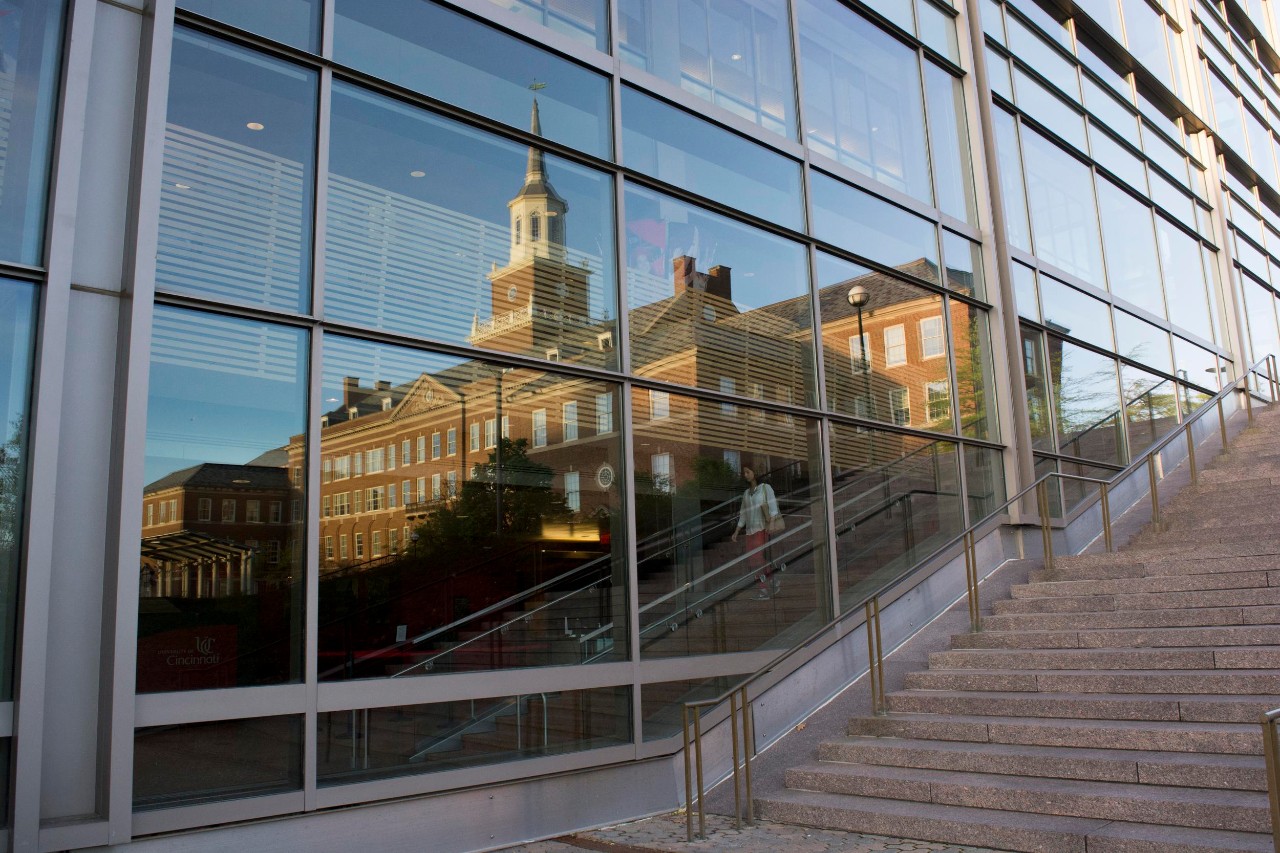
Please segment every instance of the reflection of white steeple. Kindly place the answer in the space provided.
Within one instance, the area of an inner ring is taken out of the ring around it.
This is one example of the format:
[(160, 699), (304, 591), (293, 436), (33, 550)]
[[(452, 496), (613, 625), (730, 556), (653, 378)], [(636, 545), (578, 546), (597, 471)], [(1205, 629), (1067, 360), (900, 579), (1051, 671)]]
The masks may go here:
[[(547, 180), (544, 153), (539, 149), (530, 145), (524, 186), (509, 203), (511, 227), (510, 266), (530, 258), (539, 257), (565, 261), (565, 217), (568, 205)], [(538, 103), (534, 98), (531, 119), (531, 133), (541, 137)]]

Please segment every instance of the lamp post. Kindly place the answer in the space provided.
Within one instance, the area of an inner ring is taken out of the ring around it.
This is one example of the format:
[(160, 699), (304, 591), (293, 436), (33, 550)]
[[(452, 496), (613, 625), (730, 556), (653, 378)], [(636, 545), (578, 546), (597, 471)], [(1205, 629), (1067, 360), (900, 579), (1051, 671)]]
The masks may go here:
[(864, 393), (863, 398), (866, 402), (867, 411), (859, 414), (865, 417), (871, 417), (873, 409), (870, 397), (869, 378), (869, 362), (863, 326), (863, 308), (869, 302), (870, 296), (866, 289), (860, 285), (856, 285), (849, 290), (847, 297), (847, 302), (856, 309), (858, 328), (859, 368), (864, 377)]

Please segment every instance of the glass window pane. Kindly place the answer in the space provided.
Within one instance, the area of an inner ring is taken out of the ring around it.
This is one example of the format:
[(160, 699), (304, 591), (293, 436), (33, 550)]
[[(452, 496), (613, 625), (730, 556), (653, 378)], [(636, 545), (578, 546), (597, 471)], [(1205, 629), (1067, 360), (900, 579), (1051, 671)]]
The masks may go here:
[(946, 267), (946, 284), (953, 290), (984, 301), (988, 299), (983, 268), (981, 245), (944, 229), (942, 233)]
[(955, 300), (949, 300), (952, 331), (952, 345), (955, 361), (956, 383), (962, 436), (995, 441), (999, 440), (999, 432), (990, 330), (990, 317), (987, 311), (963, 304)]
[[(829, 409), (862, 418), (918, 428), (954, 432), (950, 407), (949, 374), (945, 348), (942, 295), (822, 253), (817, 256), (824, 359)], [(905, 409), (901, 404), (902, 388), (916, 398), (917, 405)], [(926, 406), (926, 386), (934, 386), (935, 406)]]
[(805, 87), (803, 92), (807, 126), (806, 141), (814, 150), (925, 202), (932, 202), (918, 53), (835, 0), (803, 0), (798, 8)]
[[(140, 595), (137, 691), (149, 692), (296, 682), (302, 679), (304, 524), (285, 514), (273, 521), (269, 505), (304, 499), (307, 335), (287, 327), (162, 307), (155, 311), (148, 405)], [(262, 513), (253, 521), (254, 503)]]
[(1009, 241), (1015, 247), (1028, 252), (1032, 249), (1026, 197), (1023, 180), (1022, 158), (1019, 144), (1017, 123), (1013, 115), (996, 107), (992, 112), (997, 149), (999, 180)]
[(866, 5), (882, 15), (888, 20), (908, 33), (915, 33), (911, 0), (872, 0)]
[(1246, 275), (1241, 275), (1241, 289), (1244, 299), (1249, 338), (1252, 345), (1252, 354), (1249, 361), (1255, 362), (1268, 354), (1280, 354), (1280, 338), (1277, 334), (1275, 306), (1275, 299), (1271, 291)]
[(1170, 315), (1169, 319), (1175, 324), (1209, 341), (1214, 340), (1207, 299), (1206, 280), (1201, 260), (1200, 245), (1198, 241), (1160, 216), (1155, 219), (1157, 241)]
[(1041, 274), (1040, 279), (1040, 288), (1043, 305), (1044, 324), (1057, 332), (1078, 338), (1109, 350), (1114, 348), (1107, 304), (1048, 276)]
[(608, 50), (608, 12), (605, 0), (587, 0), (583, 3), (570, 0), (519, 0), (512, 2), (505, 0), (491, 0), (500, 8), (519, 15), (526, 20), (531, 21), (602, 51)]
[[(29, 283), (0, 279), (0, 701), (13, 701), (14, 644), (16, 633), (17, 601), (23, 549), (22, 540), (26, 496), (29, 401), (31, 386), (38, 297), (36, 288)], [(8, 778), (5, 771), (0, 773), (0, 779)]]
[(942, 211), (972, 224), (977, 224), (977, 210), (962, 81), (933, 63), (925, 63), (926, 94), (937, 204)]
[[(608, 83), (605, 77), (428, 0), (337, 0), (334, 25), (334, 56), (339, 62), (523, 130), (529, 128), (530, 88), (535, 89), (542, 114), (542, 133), (548, 138), (603, 157), (611, 157)], [(526, 11), (540, 0), (521, 0), (503, 6)], [(574, 11), (586, 11), (593, 2), (571, 4)], [(551, 6), (568, 6), (558, 0), (545, 0)]]
[(1161, 16), (1143, 0), (1123, 0), (1122, 5), (1129, 50), (1141, 64), (1172, 89), (1173, 85), (1168, 49), (1165, 38), (1166, 27)]
[(1058, 449), (1062, 454), (1120, 465), (1124, 458), (1115, 360), (1050, 336), (1050, 360), (1059, 440)]
[(919, 24), (919, 34), (922, 42), (957, 64), (961, 61), (960, 57), (956, 21), (954, 17), (927, 0), (918, 0), (917, 5)]
[(645, 389), (636, 389), (633, 398), (641, 656), (649, 659), (787, 647), (793, 635), (803, 635), (827, 621), (829, 595), (826, 530), (817, 421), (745, 406), (731, 406), (672, 393), (668, 417), (652, 414)]
[[(326, 413), (321, 424), (321, 460), (333, 460), (334, 478), (321, 486), (322, 497), (331, 497), (334, 515), (321, 521), (322, 537), (337, 539), (337, 556), (322, 558), (319, 598), (319, 672), (321, 680), (406, 676), (626, 659), (628, 645), (620, 433), (613, 413), (621, 410), (616, 384), (328, 336), (325, 343), (323, 386)], [(378, 448), (418, 436), (432, 436), (432, 457), (384, 474), (348, 465)], [(395, 529), (408, 530), (404, 551), (388, 556), (360, 552), (358, 544)], [(456, 437), (490, 421), (504, 424), (501, 439), (477, 452)], [(392, 508), (383, 504), (381, 494), (411, 476), (412, 502)], [(572, 402), (575, 421), (565, 424), (565, 404)], [(441, 433), (447, 438), (437, 454), (434, 442)], [(525, 619), (531, 609), (544, 618)]]
[(320, 713), (317, 723), (317, 777), (320, 787), (473, 767), (627, 744), (632, 741), (631, 688), (621, 686), (586, 690), (572, 690), (361, 710)]
[(1097, 125), (1090, 123), (1089, 132), (1092, 155), (1098, 164), (1143, 194), (1147, 194), (1147, 182), (1145, 165), (1140, 157), (1114, 139)]
[(1120, 99), (1085, 75), (1083, 79), (1084, 83), (1085, 107), (1111, 130), (1119, 136), (1132, 141), (1138, 132), (1138, 121), (1131, 109)]
[(1089, 168), (1038, 133), (1025, 126), (1022, 130), (1023, 153), (1025, 160), (1027, 189), (1037, 256), (1071, 274), (1098, 285), (1104, 281), (1098, 223)]
[(1079, 151), (1086, 151), (1085, 132), (1083, 117), (1064, 100), (1026, 73), (1015, 64), (1013, 74), (1017, 104), (1029, 115), (1058, 135)]
[(764, 399), (798, 403), (815, 400), (811, 318), (806, 251), (801, 245), (635, 186), (628, 186), (626, 197), (628, 284), (633, 371), (640, 375), (721, 391), (723, 378), (730, 378), (740, 394), (759, 384), (766, 388)]
[(1237, 97), (1217, 74), (1211, 71), (1206, 74), (1212, 95), (1215, 118), (1215, 131), (1242, 157), (1248, 149), (1242, 120), (1241, 107)]
[[(732, 688), (752, 673), (741, 673), (702, 679), (693, 679), (645, 684), (641, 685), (641, 720), (642, 736), (645, 741), (659, 740), (678, 735), (683, 731), (683, 706), (687, 702), (716, 698)], [(707, 708), (703, 707), (700, 713), (706, 713)]]
[(990, 84), (992, 91), (1000, 95), (1010, 102), (1014, 100), (1012, 80), (1009, 59), (1003, 54), (988, 44), (985, 49), (985, 57), (988, 68)]
[[(1048, 396), (1048, 364), (1045, 351), (1044, 334), (1028, 327), (1021, 327), (1021, 352), (1030, 431), (1034, 448), (1041, 450), (1054, 449), (1052, 418)], [(1055, 347), (1060, 347), (1061, 343), (1057, 342)]]
[(1166, 373), (1173, 373), (1173, 368), (1168, 333), (1140, 319), (1120, 310), (1115, 310), (1115, 317), (1117, 344), (1117, 351), (1120, 355)]
[(133, 785), (134, 809), (142, 810), (203, 803), (301, 790), (302, 784), (302, 716), (275, 716), (260, 718), (140, 728), (135, 732)]
[(1220, 378), (1221, 374), (1215, 354), (1175, 335), (1173, 339), (1175, 361), (1179, 379), (1216, 392), (1220, 387)]
[(791, 43), (787, 6), (783, 0), (680, 0), (674, 3), (663, 0), (618, 0), (619, 46), (623, 60), (771, 131), (793, 139), (796, 135)]
[(4, 79), (0, 103), (5, 119), (0, 128), (0, 259), (31, 265), (43, 264), (43, 244), (53, 127), (56, 116), (58, 73), (61, 58), (64, 2), (6, 3), (0, 22), (0, 66)]
[(1122, 365), (1123, 389), (1130, 458), (1137, 456), (1177, 426), (1179, 417), (1178, 388), (1173, 380), (1160, 377), (1127, 365)]
[(1034, 321), (1040, 321), (1039, 300), (1037, 294), (1036, 275), (1033, 269), (1015, 261), (1012, 265), (1013, 279), (1013, 287), (1019, 316), (1025, 317)]
[(711, 124), (626, 86), (622, 88), (623, 149), (625, 165), (664, 181), (798, 231), (804, 228), (800, 164), (735, 134)]
[(319, 34), (322, 3), (317, 0), (275, 0), (267, 4), (259, 0), (179, 0), (176, 6), (307, 51), (319, 52)]
[(949, 441), (937, 441), (835, 423), (831, 425), (831, 468), (841, 611), (861, 607), (864, 598), (887, 584), (963, 529), (962, 497), (959, 491), (959, 446)]
[(905, 273), (936, 283), (940, 282), (936, 227), (933, 223), (879, 198), (821, 173), (813, 172), (811, 178), (814, 232), (817, 237), (884, 264), (895, 267)]
[[(1046, 78), (1070, 98), (1078, 102), (1080, 97), (1079, 87), (1075, 65), (1060, 54), (1027, 26), (1015, 15), (1008, 15), (1007, 24), (1009, 40), (1008, 45), (1013, 53)], [(1029, 3), (1024, 6), (1034, 8), (1034, 4)]]
[(1105, 240), (1108, 276), (1111, 292), (1160, 317), (1166, 316), (1160, 276), (1160, 269), (1154, 234), (1151, 209), (1108, 180), (1099, 178), (1097, 186)]
[(175, 34), (169, 94), (156, 277), (157, 289), (292, 311), (307, 311), (309, 300), (317, 77), (314, 73), (201, 35), (179, 30)]
[(1001, 451), (967, 444), (964, 449), (966, 484), (970, 522), (972, 523), (984, 518), (996, 511), (1006, 500), (1006, 496)]
[[(377, 95), (334, 84), (326, 256), (326, 313), (349, 321), (459, 344), (604, 366), (617, 363), (612, 341), (616, 311), (613, 281), (613, 183), (605, 175)], [(531, 123), (537, 130), (540, 117), (535, 103)]]

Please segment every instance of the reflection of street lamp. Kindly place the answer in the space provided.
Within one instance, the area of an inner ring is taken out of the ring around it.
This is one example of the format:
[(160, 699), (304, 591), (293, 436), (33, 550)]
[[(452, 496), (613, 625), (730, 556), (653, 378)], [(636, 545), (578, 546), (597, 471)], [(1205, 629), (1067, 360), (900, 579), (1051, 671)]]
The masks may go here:
[(869, 382), (869, 362), (867, 358), (865, 337), (863, 327), (863, 308), (869, 301), (870, 295), (862, 285), (856, 285), (849, 290), (847, 297), (849, 304), (855, 308), (857, 313), (860, 370), (864, 376), (864, 393), (863, 398), (867, 406), (867, 412), (855, 412), (861, 416), (869, 417), (871, 412), (871, 406)]

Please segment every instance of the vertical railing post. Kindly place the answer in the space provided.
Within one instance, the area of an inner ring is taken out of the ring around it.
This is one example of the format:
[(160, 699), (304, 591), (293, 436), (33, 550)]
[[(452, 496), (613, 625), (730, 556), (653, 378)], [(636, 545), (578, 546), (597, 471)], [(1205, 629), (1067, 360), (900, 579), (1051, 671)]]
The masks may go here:
[(1106, 553), (1113, 553), (1113, 538), (1109, 500), (1109, 484), (1105, 482), (1100, 484), (1100, 500), (1103, 525), (1104, 542)]
[(735, 808), (735, 829), (741, 829), (741, 806), (739, 776), (739, 743), (738, 736), (739, 732), (738, 717), (738, 692), (734, 691), (730, 696), (730, 712), (732, 755), (732, 771)]
[(975, 531), (967, 531), (964, 536), (964, 542), (968, 604), (972, 632), (976, 633), (981, 631), (981, 624), (975, 537)]
[(873, 711), (874, 715), (881, 716), (886, 713), (880, 621), (879, 600), (875, 597), (865, 604), (865, 609), (869, 663), (869, 682)]
[(1229, 450), (1228, 438), (1226, 425), (1225, 414), (1223, 404), (1223, 399), (1218, 399), (1217, 407), (1220, 429), (1220, 434), (1223, 451)]
[(1039, 483), (1037, 490), (1038, 509), (1040, 517), (1044, 558), (1044, 567), (1046, 572), (1053, 572), (1053, 555), (1052, 536), (1048, 487), (1049, 480), (1047, 478)]
[(1276, 720), (1280, 715), (1280, 710), (1276, 710), (1262, 716), (1263, 744), (1267, 782), (1267, 788), (1272, 825), (1272, 836), (1275, 853), (1280, 853), (1280, 755), (1277, 751), (1278, 741), (1276, 730)]
[(1247, 416), (1247, 420), (1250, 424), (1254, 421), (1254, 416), (1252, 400), (1252, 394), (1249, 385), (1250, 376), (1247, 372), (1243, 380), (1243, 389), (1245, 396)]
[(1193, 485), (1198, 484), (1198, 476), (1195, 452), (1195, 444), (1192, 429), (1192, 423), (1186, 422), (1184, 429), (1186, 440), (1191, 481)]
[(687, 840), (692, 842), (694, 837), (693, 826), (693, 791), (691, 742), (689, 717), (691, 709), (687, 704), (682, 707), (682, 724), (685, 784), (686, 796), (686, 818)]
[(746, 820), (748, 825), (754, 825), (754, 814), (752, 780), (752, 761), (754, 750), (754, 715), (753, 708), (748, 699), (747, 686), (743, 685), (742, 690), (744, 751), (744, 776), (746, 800)]
[(1278, 398), (1277, 391), (1277, 373), (1275, 363), (1275, 355), (1269, 354), (1266, 359), (1267, 372), (1269, 387), (1269, 394), (1272, 403), (1276, 402)]
[(695, 713), (693, 719), (694, 729), (695, 767), (697, 791), (697, 800), (699, 831), (699, 837), (706, 838), (705, 821), (704, 784), (701, 723), (701, 714), (698, 709), (694, 709)]
[(1156, 467), (1159, 452), (1149, 455), (1147, 462), (1151, 500), (1152, 524), (1156, 529), (1159, 529), (1160, 521), (1160, 511), (1158, 491), (1158, 479)]

